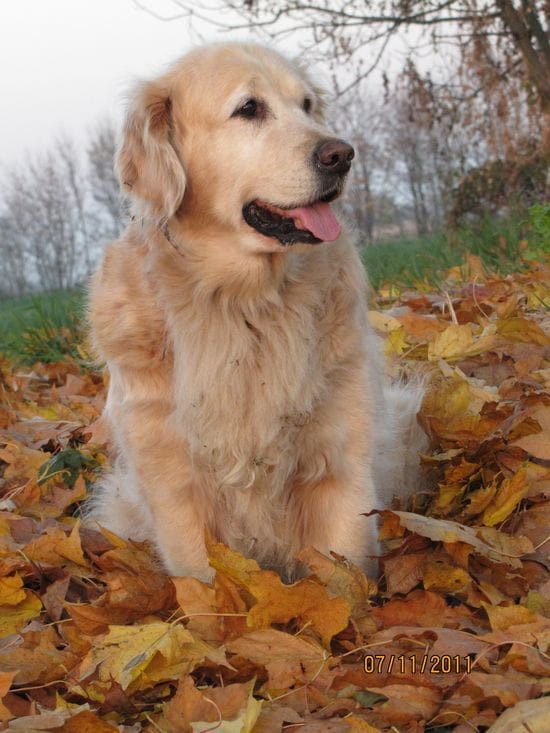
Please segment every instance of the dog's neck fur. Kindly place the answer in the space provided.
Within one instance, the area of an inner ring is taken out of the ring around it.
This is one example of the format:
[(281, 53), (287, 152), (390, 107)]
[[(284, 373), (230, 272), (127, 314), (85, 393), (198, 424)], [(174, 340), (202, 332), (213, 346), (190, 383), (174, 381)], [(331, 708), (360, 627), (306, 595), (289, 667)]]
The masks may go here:
[(248, 309), (261, 308), (265, 305), (283, 306), (284, 291), (290, 278), (302, 269), (303, 260), (311, 254), (295, 251), (268, 252), (253, 254), (239, 252), (235, 249), (218, 245), (219, 238), (215, 230), (208, 237), (208, 231), (203, 229), (196, 241), (186, 228), (185, 221), (175, 219), (161, 226), (149, 226), (142, 224), (141, 235), (146, 237), (155, 255), (161, 250), (163, 259), (172, 257), (179, 279), (185, 277), (185, 288), (192, 292), (196, 303), (217, 300), (234, 309), (242, 309), (245, 314)]

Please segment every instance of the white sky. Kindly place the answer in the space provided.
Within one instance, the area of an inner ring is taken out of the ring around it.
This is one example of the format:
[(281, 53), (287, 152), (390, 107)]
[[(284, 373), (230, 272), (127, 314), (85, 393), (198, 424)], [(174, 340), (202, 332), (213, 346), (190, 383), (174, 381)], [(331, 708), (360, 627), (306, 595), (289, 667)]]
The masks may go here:
[[(10, 165), (22, 158), (26, 149), (36, 152), (48, 146), (59, 132), (65, 131), (79, 142), (85, 141), (87, 130), (100, 117), (107, 115), (120, 119), (125, 91), (135, 78), (152, 76), (194, 44), (188, 33), (186, 21), (163, 22), (136, 8), (131, 0), (0, 0), (0, 166)], [(162, 13), (174, 9), (166, 0), (149, 0), (149, 6)], [(219, 38), (212, 27), (204, 26), (204, 40), (215, 40)]]
[[(136, 78), (153, 76), (199, 40), (190, 36), (186, 20), (160, 21), (136, 7), (132, 0), (0, 0), (0, 170), (22, 159), (26, 151), (38, 152), (47, 148), (59, 133), (66, 132), (81, 145), (85, 143), (88, 130), (97, 120), (106, 115), (121, 120), (125, 92)], [(199, 23), (203, 40), (245, 40), (247, 31), (232, 34), (218, 32), (211, 24)], [(174, 14), (175, 6), (168, 0), (141, 0), (151, 9), (162, 15)], [(298, 50), (295, 36), (277, 45), (282, 50), (292, 54)], [(328, 81), (327, 69), (316, 67), (321, 80)], [(196, 0), (196, 9), (213, 4), (208, 0)], [(370, 49), (365, 60), (369, 63)], [(401, 51), (401, 64), (405, 54)]]

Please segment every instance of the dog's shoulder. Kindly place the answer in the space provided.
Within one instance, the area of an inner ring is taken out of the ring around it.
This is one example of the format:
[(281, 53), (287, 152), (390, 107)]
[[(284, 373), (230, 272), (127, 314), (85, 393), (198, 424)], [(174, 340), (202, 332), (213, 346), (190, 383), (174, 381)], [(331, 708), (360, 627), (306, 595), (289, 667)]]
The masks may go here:
[(136, 368), (149, 368), (166, 356), (166, 328), (163, 313), (156, 300), (150, 280), (144, 265), (147, 255), (147, 247), (143, 240), (129, 232), (106, 247), (100, 266), (91, 281), (89, 304), (89, 315), (92, 343), (101, 358)]

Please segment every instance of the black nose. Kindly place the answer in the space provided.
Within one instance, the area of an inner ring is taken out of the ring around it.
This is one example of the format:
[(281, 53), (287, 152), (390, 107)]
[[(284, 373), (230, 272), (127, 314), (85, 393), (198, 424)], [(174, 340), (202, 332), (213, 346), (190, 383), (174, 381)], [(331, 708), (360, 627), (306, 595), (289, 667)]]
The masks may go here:
[(351, 166), (351, 162), (355, 153), (353, 147), (344, 141), (336, 139), (330, 139), (319, 142), (314, 150), (313, 157), (316, 167), (325, 173), (344, 174), (348, 172)]

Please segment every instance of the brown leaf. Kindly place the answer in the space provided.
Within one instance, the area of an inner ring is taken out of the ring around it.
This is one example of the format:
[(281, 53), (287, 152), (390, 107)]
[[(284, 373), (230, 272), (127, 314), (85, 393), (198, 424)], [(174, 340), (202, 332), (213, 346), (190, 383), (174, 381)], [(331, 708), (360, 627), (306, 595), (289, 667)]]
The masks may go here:
[(224, 619), (218, 609), (215, 590), (210, 586), (194, 578), (186, 577), (173, 577), (172, 581), (174, 585), (178, 604), (188, 618), (187, 628), (199, 634), (208, 643), (219, 645), (224, 638)]
[(313, 548), (306, 548), (296, 558), (308, 567), (311, 573), (322, 582), (331, 597), (341, 597), (348, 601), (352, 615), (357, 616), (366, 612), (370, 606), (369, 597), (375, 595), (377, 591), (376, 584), (368, 579), (360, 568), (344, 558), (339, 556), (329, 558)]
[(217, 724), (220, 730), (237, 730), (249, 733), (254, 725), (259, 715), (262, 703), (252, 698), (253, 683), (238, 683), (220, 687), (211, 688), (204, 691), (198, 690), (190, 676), (185, 676), (180, 682), (176, 694), (165, 707), (164, 718), (174, 731), (186, 733), (199, 728), (198, 722), (204, 723), (204, 728), (214, 727), (206, 724)]
[(36, 563), (51, 566), (65, 566), (72, 563), (85, 567), (87, 563), (82, 552), (79, 534), (79, 525), (77, 521), (68, 536), (62, 528), (47, 529), (45, 534), (30, 542), (23, 548), (24, 555)]
[(435, 593), (427, 591), (418, 590), (413, 592), (405, 599), (394, 599), (389, 601), (382, 606), (372, 610), (372, 614), (379, 623), (381, 628), (387, 628), (395, 626), (413, 626), (417, 625), (422, 627), (441, 626), (458, 626), (457, 616), (454, 610), (447, 605), (442, 597)]
[(48, 614), (53, 621), (58, 621), (61, 617), (63, 610), (65, 599), (71, 578), (70, 574), (62, 570), (54, 569), (58, 571), (58, 576), (52, 581), (41, 595), (42, 602)]
[(59, 729), (60, 733), (115, 733), (118, 728), (102, 720), (94, 713), (88, 710), (78, 713), (66, 721), (62, 728)]
[(524, 343), (535, 343), (542, 346), (546, 346), (550, 345), (550, 337), (546, 335), (542, 329), (534, 321), (520, 317), (516, 317), (503, 320), (497, 321), (497, 333), (508, 340), (518, 341)]
[(515, 731), (529, 731), (529, 733), (547, 733), (548, 729), (548, 722), (550, 719), (550, 697), (544, 697), (536, 700), (522, 700), (516, 703), (514, 706), (503, 712), (496, 722), (488, 729), (487, 733), (512, 733)]
[(421, 687), (416, 685), (390, 684), (380, 688), (370, 687), (369, 692), (380, 694), (388, 698), (387, 702), (382, 702), (376, 705), (371, 720), (377, 725), (403, 726), (413, 721), (430, 720), (438, 710), (442, 695), (440, 691), (430, 687)]
[(227, 651), (265, 668), (268, 674), (268, 686), (274, 690), (285, 690), (292, 686), (315, 682), (322, 686), (332, 681), (332, 674), (328, 673), (329, 655), (322, 647), (312, 641), (272, 629), (264, 629), (250, 632), (226, 644)]
[(404, 555), (398, 555), (394, 557), (383, 558), (382, 563), (386, 580), (386, 586), (388, 595), (392, 595), (396, 593), (406, 594), (422, 581), (423, 571), (428, 554), (424, 552)]
[(330, 598), (323, 586), (309, 579), (301, 580), (291, 585), (285, 585), (274, 571), (260, 570), (256, 563), (245, 559), (242, 555), (218, 543), (210, 542), (208, 546), (211, 564), (219, 571), (223, 572), (243, 586), (256, 599), (256, 603), (249, 609), (248, 624), (254, 628), (265, 628), (274, 623), (287, 623), (292, 619), (299, 618), (303, 624), (309, 622), (320, 635), (324, 644), (328, 645), (332, 637), (347, 627), (351, 608), (347, 600), (340, 597)]

